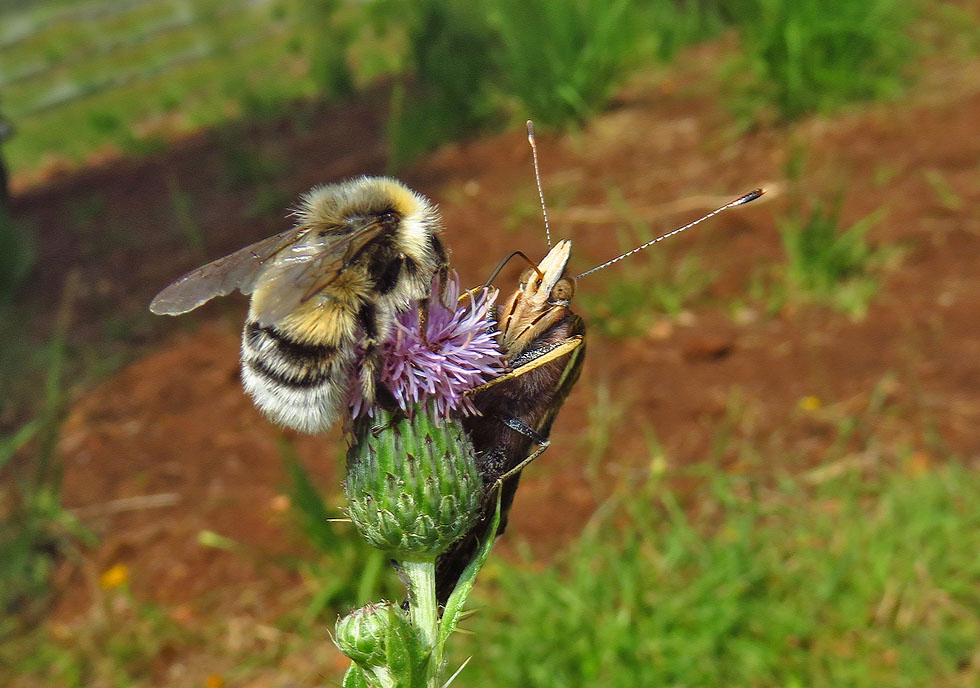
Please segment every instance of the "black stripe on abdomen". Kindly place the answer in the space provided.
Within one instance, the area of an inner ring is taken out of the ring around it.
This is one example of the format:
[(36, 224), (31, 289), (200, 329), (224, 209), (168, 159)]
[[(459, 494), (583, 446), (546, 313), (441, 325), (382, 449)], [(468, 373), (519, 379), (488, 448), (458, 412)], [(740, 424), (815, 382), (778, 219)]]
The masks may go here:
[(257, 352), (266, 352), (268, 345), (272, 345), (285, 361), (298, 365), (316, 365), (329, 358), (337, 352), (337, 347), (330, 345), (316, 345), (304, 344), (297, 342), (275, 328), (271, 326), (263, 327), (254, 322), (248, 322), (245, 328), (244, 336), (246, 344)]
[(330, 380), (331, 376), (329, 369), (290, 370), (286, 367), (277, 370), (261, 358), (252, 358), (243, 362), (249, 369), (269, 383), (275, 384), (294, 389), (311, 389), (319, 386)]
[(299, 390), (316, 388), (332, 380), (344, 366), (340, 358), (340, 349), (329, 345), (312, 345), (299, 343), (273, 327), (261, 327), (252, 321), (246, 325), (243, 335), (243, 349), (242, 364), (267, 383)]

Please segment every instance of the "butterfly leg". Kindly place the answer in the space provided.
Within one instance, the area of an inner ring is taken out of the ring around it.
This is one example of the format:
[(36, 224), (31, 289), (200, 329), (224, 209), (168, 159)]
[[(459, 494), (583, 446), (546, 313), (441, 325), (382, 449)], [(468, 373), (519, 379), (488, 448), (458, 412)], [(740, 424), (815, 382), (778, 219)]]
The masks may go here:
[(546, 450), (550, 445), (550, 441), (544, 438), (538, 445), (535, 450), (524, 459), (517, 465), (499, 476), (495, 482), (493, 489), (500, 489), (506, 480), (518, 474)]
[(568, 339), (531, 360), (481, 385), (466, 391), (465, 394), (470, 395), (516, 378), (528, 373), (550, 362), (570, 353), (583, 344), (584, 340), (583, 336), (575, 336)]

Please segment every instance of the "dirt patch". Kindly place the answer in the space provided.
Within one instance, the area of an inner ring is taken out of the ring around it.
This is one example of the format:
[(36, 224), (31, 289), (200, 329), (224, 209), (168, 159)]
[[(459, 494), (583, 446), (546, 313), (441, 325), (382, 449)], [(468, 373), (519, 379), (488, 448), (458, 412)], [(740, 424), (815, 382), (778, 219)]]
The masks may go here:
[[(130, 566), (133, 593), (168, 604), (193, 601), (206, 603), (218, 580), (225, 591), (239, 591), (242, 582), (262, 581), (258, 593), (298, 585), (275, 560), (290, 549), (288, 515), (276, 497), (284, 480), (280, 449), (281, 433), (263, 420), (240, 391), (237, 366), (238, 332), (217, 323), (176, 339), (168, 349), (133, 365), (80, 401), (64, 427), (62, 446), (71, 467), (65, 474), (66, 505), (76, 506), (89, 523), (104, 534), (100, 550), (98, 571), (120, 562)], [(303, 441), (304, 455), (321, 459), (310, 462), (320, 477), (329, 481), (337, 440), (327, 436)], [(207, 530), (234, 539), (244, 549), (231, 551), (201, 545), (198, 534)], [(119, 503), (119, 496), (151, 496), (149, 500)], [(73, 605), (85, 602), (72, 598)]]
[[(893, 461), (906, 450), (973, 458), (980, 455), (980, 345), (979, 222), (972, 210), (980, 200), (977, 65), (959, 66), (960, 78), (938, 90), (925, 83), (918, 99), (783, 129), (734, 135), (730, 118), (715, 100), (716, 86), (695, 68), (676, 77), (670, 89), (638, 81), (611, 110), (574, 135), (539, 139), (556, 234), (576, 239), (575, 267), (589, 268), (619, 250), (611, 229), (641, 219), (658, 232), (688, 220), (715, 202), (766, 183), (780, 182), (785, 163), (797, 145), (809, 151), (807, 180), (816, 194), (848, 184), (844, 218), (849, 223), (884, 205), (889, 215), (870, 234), (874, 242), (904, 246), (901, 268), (889, 272), (867, 317), (858, 323), (819, 307), (802, 307), (771, 318), (750, 303), (746, 318), (729, 315), (758, 270), (781, 257), (774, 217), (784, 213), (785, 195), (736, 211), (661, 248), (673, 261), (690, 253), (719, 273), (708, 299), (684, 318), (660, 323), (644, 336), (622, 339), (592, 335), (583, 378), (554, 428), (553, 446), (522, 482), (507, 541), (525, 537), (542, 559), (576, 535), (608, 484), (634, 479), (651, 460), (651, 432), (672, 465), (714, 458), (733, 470), (782, 470), (820, 463), (842, 414), (864, 417), (875, 389), (891, 411), (872, 419), (886, 446), (877, 447), (881, 461)], [(241, 392), (237, 371), (238, 331), (246, 301), (236, 297), (186, 320), (207, 325), (179, 333), (185, 322), (137, 316), (160, 287), (197, 263), (174, 218), (172, 185), (186, 195), (210, 256), (217, 256), (287, 226), (280, 209), (252, 217), (241, 211), (255, 199), (255, 185), (237, 189), (226, 181), (228, 144), (212, 132), (153, 159), (81, 173), (18, 199), (16, 209), (37, 227), (52, 228), (41, 237), (40, 268), (53, 275), (79, 268), (93, 287), (83, 300), (78, 337), (94, 341), (106, 310), (123, 315), (131, 331), (116, 344), (157, 350), (79, 397), (64, 429), (65, 501), (103, 536), (90, 557), (95, 571), (121, 561), (131, 566), (136, 597), (215, 610), (275, 596), (299, 582), (276, 558), (302, 549), (282, 508), (281, 432), (261, 418)], [(449, 147), (401, 176), (442, 205), (453, 262), (468, 285), (479, 282), (515, 247), (539, 257), (546, 249), (535, 200), (527, 145), (520, 131)], [(311, 113), (307, 127), (288, 121), (241, 130), (240, 144), (286, 164), (270, 183), (288, 199), (316, 183), (383, 169), (381, 93), (356, 104)], [(335, 486), (339, 436), (289, 437), (322, 486)], [(765, 456), (785, 456), (782, 465), (749, 465), (734, 443), (717, 447), (735, 405), (742, 415), (730, 433), (765, 447)], [(88, 604), (80, 574), (64, 590), (60, 615), (70, 616)], [(628, 263), (583, 279), (578, 290), (600, 292), (632, 269)], [(124, 248), (96, 251), (105, 227), (123, 228), (131, 239)], [(233, 552), (200, 546), (200, 531), (212, 530), (240, 544)], [(936, 170), (960, 201), (954, 208), (938, 194), (923, 170)], [(121, 509), (116, 499), (171, 494), (160, 504)], [(79, 204), (95, 195), (101, 200), (86, 225), (77, 222)], [(625, 198), (627, 217), (607, 217), (613, 197)], [(799, 400), (811, 396), (820, 399), (820, 412), (801, 412)], [(34, 296), (39, 312), (55, 301), (54, 290)], [(499, 280), (514, 282), (517, 265)]]

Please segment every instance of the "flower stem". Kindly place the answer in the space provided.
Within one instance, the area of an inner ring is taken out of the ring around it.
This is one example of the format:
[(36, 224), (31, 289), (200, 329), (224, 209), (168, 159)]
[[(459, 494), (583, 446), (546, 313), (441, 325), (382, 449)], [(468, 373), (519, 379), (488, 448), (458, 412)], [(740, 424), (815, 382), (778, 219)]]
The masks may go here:
[(412, 624), (418, 629), (423, 641), (431, 652), (429, 663), (429, 673), (428, 682), (429, 686), (437, 686), (442, 663), (442, 648), (439, 642), (439, 618), (435, 584), (435, 561), (402, 561), (401, 563), (411, 587), (411, 597), (410, 616)]

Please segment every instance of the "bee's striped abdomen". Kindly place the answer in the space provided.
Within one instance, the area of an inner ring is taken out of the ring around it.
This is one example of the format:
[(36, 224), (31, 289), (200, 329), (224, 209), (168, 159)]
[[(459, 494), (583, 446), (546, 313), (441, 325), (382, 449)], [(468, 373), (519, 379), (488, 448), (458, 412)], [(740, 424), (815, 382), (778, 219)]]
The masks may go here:
[(260, 327), (256, 322), (248, 322), (244, 329), (242, 341), (242, 378), (244, 388), (263, 412), (276, 422), (304, 432), (319, 432), (330, 426), (337, 417), (348, 395), (348, 385), (354, 360), (353, 346), (312, 345), (296, 342), (275, 327)]

